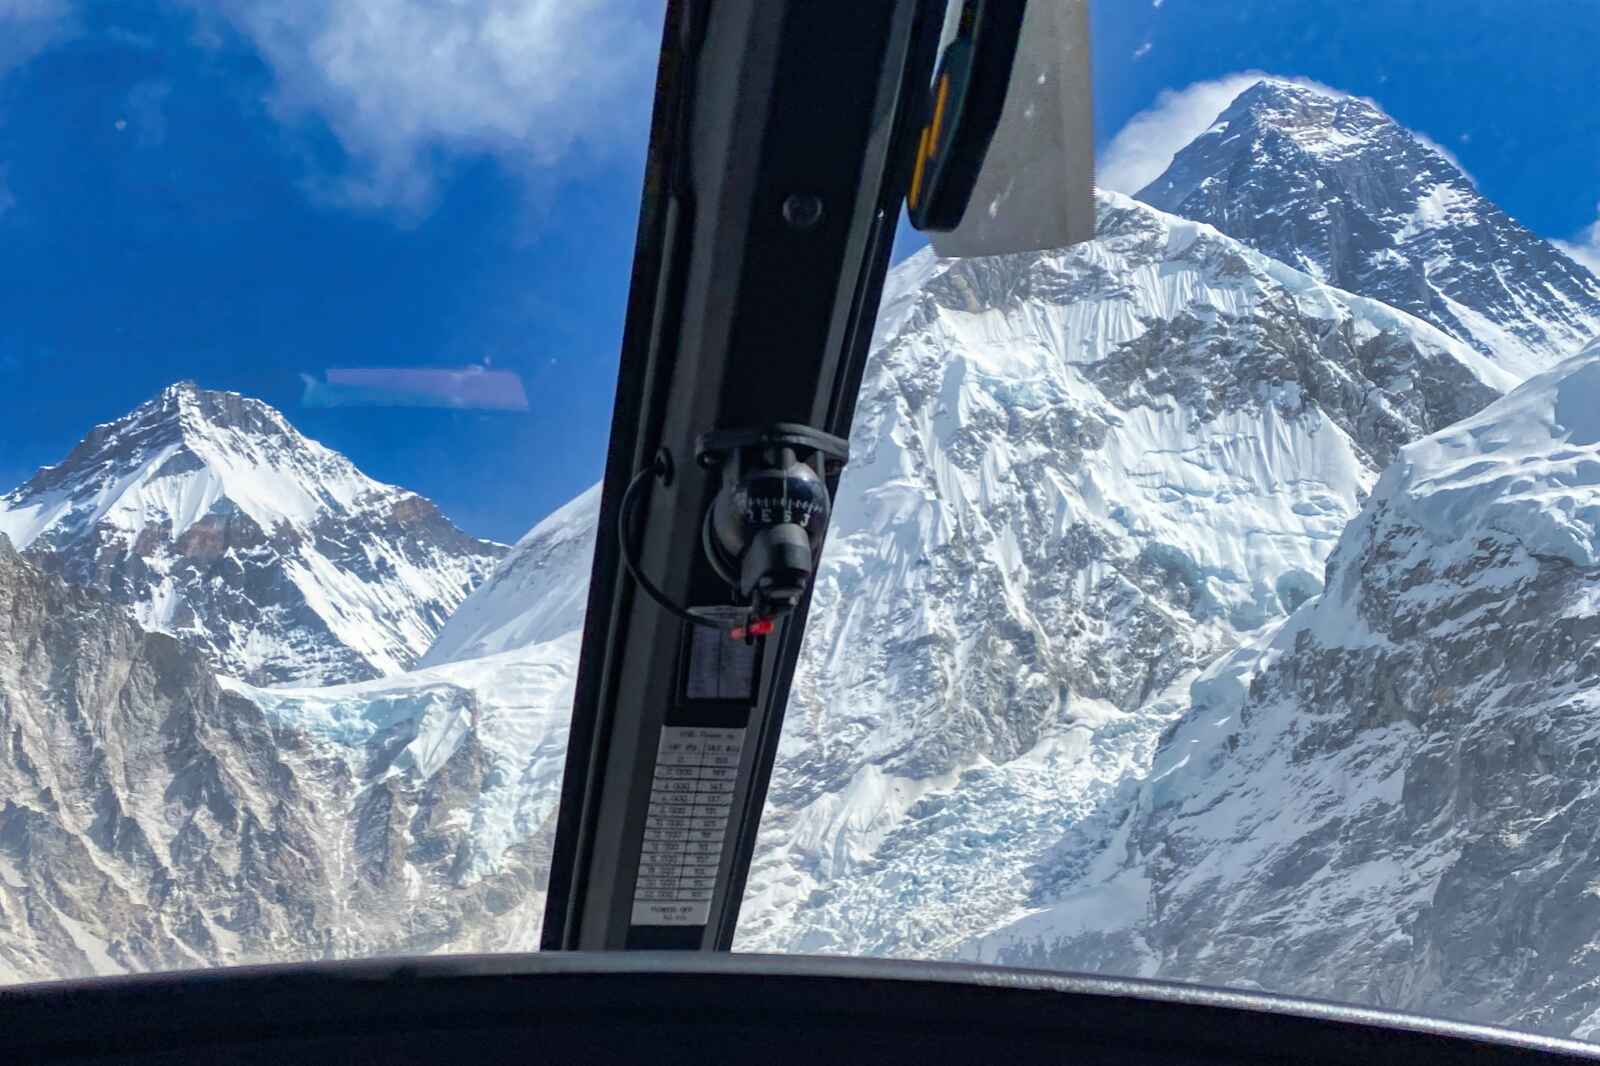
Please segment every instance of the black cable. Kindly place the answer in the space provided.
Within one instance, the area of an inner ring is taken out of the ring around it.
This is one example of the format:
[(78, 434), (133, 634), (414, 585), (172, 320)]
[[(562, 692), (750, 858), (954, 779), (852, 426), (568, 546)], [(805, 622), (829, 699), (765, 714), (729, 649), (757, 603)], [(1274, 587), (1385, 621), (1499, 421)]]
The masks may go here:
[(694, 624), (721, 630), (724, 624), (696, 614), (673, 602), (643, 573), (634, 557), (631, 538), (632, 516), (639, 492), (652, 476), (660, 477), (664, 470), (658, 462), (654, 462), (635, 473), (623, 496), (618, 516), (618, 536), (621, 556), (626, 570), (640, 588), (660, 606), (674, 616)]

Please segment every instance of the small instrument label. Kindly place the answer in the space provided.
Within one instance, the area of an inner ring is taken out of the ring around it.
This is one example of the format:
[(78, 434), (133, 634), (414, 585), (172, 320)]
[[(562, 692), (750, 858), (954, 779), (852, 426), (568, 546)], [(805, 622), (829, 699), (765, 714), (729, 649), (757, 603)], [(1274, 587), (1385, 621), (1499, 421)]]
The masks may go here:
[(669, 726), (662, 729), (632, 907), (631, 923), (638, 926), (707, 925), (740, 765), (746, 730)]

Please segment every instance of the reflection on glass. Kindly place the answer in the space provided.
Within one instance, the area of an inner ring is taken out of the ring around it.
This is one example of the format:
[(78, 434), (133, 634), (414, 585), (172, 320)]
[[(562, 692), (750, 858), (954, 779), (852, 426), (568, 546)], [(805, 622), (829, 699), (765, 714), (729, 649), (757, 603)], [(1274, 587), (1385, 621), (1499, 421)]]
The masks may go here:
[(389, 367), (329, 368), (320, 379), (312, 375), (301, 375), (305, 386), (300, 402), (307, 407), (430, 407), (472, 410), (525, 411), (530, 408), (520, 375), (475, 365), (460, 369)]

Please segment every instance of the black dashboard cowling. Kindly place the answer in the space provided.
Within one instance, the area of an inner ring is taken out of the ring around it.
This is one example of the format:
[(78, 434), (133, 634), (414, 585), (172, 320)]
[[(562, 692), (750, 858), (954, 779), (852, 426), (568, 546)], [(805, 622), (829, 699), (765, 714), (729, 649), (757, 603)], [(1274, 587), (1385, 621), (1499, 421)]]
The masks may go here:
[(723, 953), (566, 953), (441, 957), (233, 969), (0, 988), (0, 1063), (366, 1063), (808, 1063), (1064, 1063), (1124, 1066), (1283, 1063), (1319, 1064), (1440, 1063), (1506, 1064), (1600, 1061), (1600, 1048), (1447, 1021), (1272, 996), (1142, 981), (970, 966), (873, 960), (728, 955)]

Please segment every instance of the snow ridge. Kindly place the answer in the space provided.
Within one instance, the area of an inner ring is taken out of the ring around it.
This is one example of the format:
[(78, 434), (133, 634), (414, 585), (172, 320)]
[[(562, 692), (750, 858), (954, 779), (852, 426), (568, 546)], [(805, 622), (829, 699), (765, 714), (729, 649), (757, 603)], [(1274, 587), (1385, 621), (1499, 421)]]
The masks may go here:
[(581, 629), (585, 613), (599, 507), (601, 486), (597, 484), (548, 516), (516, 543), (493, 575), (457, 608), (418, 665), (426, 666), (471, 659), (553, 640)]

